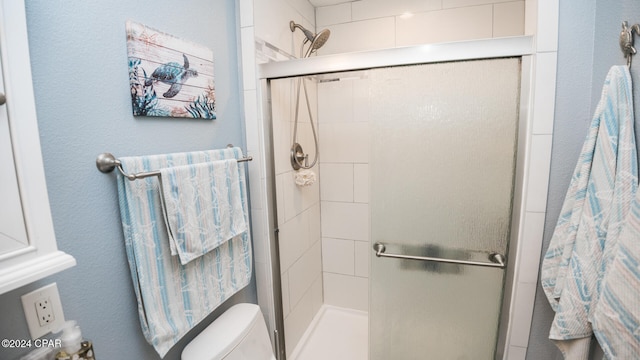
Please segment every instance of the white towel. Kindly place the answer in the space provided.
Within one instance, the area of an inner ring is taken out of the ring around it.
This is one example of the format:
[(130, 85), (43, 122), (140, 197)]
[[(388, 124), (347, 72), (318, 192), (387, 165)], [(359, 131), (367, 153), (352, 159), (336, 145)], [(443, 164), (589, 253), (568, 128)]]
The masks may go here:
[[(139, 317), (144, 336), (161, 357), (186, 333), (232, 295), (250, 283), (252, 269), (251, 250), (249, 231), (244, 232), (185, 265), (181, 264), (177, 257), (171, 255), (167, 231), (162, 214), (158, 178), (152, 177), (131, 181), (118, 174), (118, 190), (121, 216), (129, 265), (138, 304)], [(129, 173), (153, 171), (172, 166), (179, 166), (219, 160), (242, 158), (242, 152), (237, 148), (221, 150), (124, 158), (120, 158), (124, 170)], [(244, 167), (239, 166), (239, 177), (244, 218), (248, 224), (248, 211)]]
[(556, 312), (550, 335), (567, 359), (587, 359), (592, 331), (589, 318), (597, 301), (602, 277), (606, 270), (608, 254), (616, 242), (634, 195), (637, 184), (637, 165), (633, 123), (633, 110), (630, 74), (625, 66), (617, 66), (610, 69), (603, 89), (602, 96), (597, 108), (577, 165), (555, 230), (543, 262), (541, 278), (543, 288), (552, 307)]
[(167, 227), (172, 255), (178, 255), (183, 266), (196, 258), (205, 254), (232, 238), (244, 232), (247, 228), (243, 212), (237, 160), (232, 159), (181, 166), (177, 166), (160, 169), (160, 177), (162, 208)]

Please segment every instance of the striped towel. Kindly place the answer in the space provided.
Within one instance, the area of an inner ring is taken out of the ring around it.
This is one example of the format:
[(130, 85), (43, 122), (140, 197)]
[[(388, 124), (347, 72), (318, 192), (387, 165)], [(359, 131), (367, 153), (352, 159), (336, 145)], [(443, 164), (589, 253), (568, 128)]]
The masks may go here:
[(592, 320), (594, 332), (608, 360), (640, 359), (640, 192), (638, 190), (629, 215), (626, 219), (625, 226), (620, 235), (605, 273), (600, 298), (592, 314)]
[[(118, 175), (118, 193), (127, 255), (138, 304), (139, 317), (144, 335), (161, 357), (185, 334), (219, 305), (250, 282), (252, 267), (249, 231), (244, 232), (185, 265), (181, 264), (177, 257), (171, 255), (168, 236), (161, 209), (158, 177), (152, 177), (131, 181)], [(124, 158), (120, 159), (125, 171), (130, 173), (154, 171), (162, 168), (243, 157), (239, 148), (221, 150)], [(241, 196), (245, 222), (248, 223), (248, 213), (246, 185), (244, 169), (239, 166), (239, 181), (241, 185)]]
[(160, 169), (160, 180), (162, 208), (166, 223), (172, 255), (178, 255), (183, 266), (196, 258), (205, 254), (232, 238), (246, 231), (247, 226), (245, 221), (242, 204), (238, 167), (236, 159), (232, 159), (181, 166), (177, 166)]
[(543, 262), (541, 280), (543, 288), (552, 307), (556, 313), (549, 336), (564, 354), (566, 359), (587, 359), (592, 331), (589, 319), (598, 300), (601, 286), (611, 252), (618, 238), (631, 205), (637, 184), (637, 165), (633, 123), (633, 110), (630, 74), (625, 66), (615, 66), (609, 72), (591, 126), (577, 165), (555, 230)]

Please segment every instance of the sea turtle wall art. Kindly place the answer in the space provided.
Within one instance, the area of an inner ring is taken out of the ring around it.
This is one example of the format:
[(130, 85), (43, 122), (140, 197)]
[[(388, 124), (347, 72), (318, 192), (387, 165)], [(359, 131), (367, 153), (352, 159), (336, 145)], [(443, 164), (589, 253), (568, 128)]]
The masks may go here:
[(126, 24), (129, 76), (133, 115), (142, 116), (182, 117), (212, 119), (216, 118), (215, 84), (214, 79), (213, 52), (207, 47), (189, 42), (129, 20)]

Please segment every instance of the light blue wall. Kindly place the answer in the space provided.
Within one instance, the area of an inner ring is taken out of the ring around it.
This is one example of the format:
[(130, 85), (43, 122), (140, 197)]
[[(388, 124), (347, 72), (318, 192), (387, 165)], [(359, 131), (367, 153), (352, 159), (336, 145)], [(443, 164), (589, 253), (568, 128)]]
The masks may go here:
[[(618, 42), (622, 21), (627, 20), (632, 24), (640, 22), (640, 3), (635, 0), (590, 0), (578, 2), (560, 1), (559, 41), (555, 120), (551, 170), (544, 238), (543, 255), (547, 248), (561, 208), (567, 188), (594, 111), (599, 100), (603, 83), (610, 66), (625, 64)], [(543, 359), (547, 360), (562, 359), (562, 355), (548, 339), (548, 334), (554, 314), (549, 305), (540, 286), (538, 286), (527, 358), (533, 360)], [(640, 59), (636, 59), (631, 72), (635, 84), (640, 84)], [(636, 115), (640, 110), (640, 96), (638, 91), (634, 91)], [(593, 350), (591, 359), (602, 359), (598, 348)], [(640, 127), (636, 121), (636, 139), (640, 131)]]
[[(21, 295), (51, 282), (57, 282), (66, 318), (77, 320), (85, 336), (93, 341), (98, 359), (157, 359), (157, 355), (143, 338), (138, 318), (136, 303), (126, 258), (117, 202), (115, 176), (99, 173), (95, 166), (96, 155), (106, 151), (122, 156), (187, 151), (223, 147), (230, 142), (244, 147), (238, 59), (235, 0), (215, 1), (201, 0), (179, 1), (157, 0), (132, 1), (128, 0), (62, 1), (26, 0), (27, 15), (36, 104), (52, 214), (59, 248), (77, 258), (78, 266), (0, 297), (0, 338), (29, 339), (20, 299)], [(214, 54), (218, 120), (197, 120), (133, 117), (131, 113), (127, 63), (125, 23), (128, 18), (185, 39), (210, 47)], [(232, 302), (256, 302), (255, 280), (204, 322), (209, 322)], [(178, 360), (184, 341), (176, 346), (165, 358)], [(20, 352), (0, 349), (0, 359), (14, 359)], [(187, 336), (187, 340), (201, 330), (201, 326)]]

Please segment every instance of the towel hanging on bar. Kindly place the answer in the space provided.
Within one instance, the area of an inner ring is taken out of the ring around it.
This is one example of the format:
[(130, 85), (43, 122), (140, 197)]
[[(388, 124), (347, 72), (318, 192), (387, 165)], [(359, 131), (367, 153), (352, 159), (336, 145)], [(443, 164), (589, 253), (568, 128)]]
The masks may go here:
[[(251, 249), (249, 229), (225, 242), (211, 251), (183, 265), (177, 257), (171, 255), (167, 231), (162, 214), (159, 191), (159, 178), (149, 177), (131, 182), (125, 173), (154, 172), (162, 168), (187, 165), (226, 159), (238, 159), (243, 156), (239, 148), (228, 149), (174, 154), (120, 158), (124, 174), (118, 173), (118, 190), (120, 209), (128, 261), (138, 304), (139, 319), (145, 338), (162, 357), (193, 327), (231, 296), (249, 284), (252, 271)], [(244, 166), (238, 168), (243, 213), (245, 221), (248, 225), (248, 207)]]
[(247, 225), (244, 218), (239, 177), (238, 164), (235, 159), (226, 160), (171, 167), (160, 169), (160, 183), (162, 207), (168, 234), (172, 256), (178, 255), (182, 264), (185, 265), (192, 260), (207, 253), (232, 238), (246, 231)]

